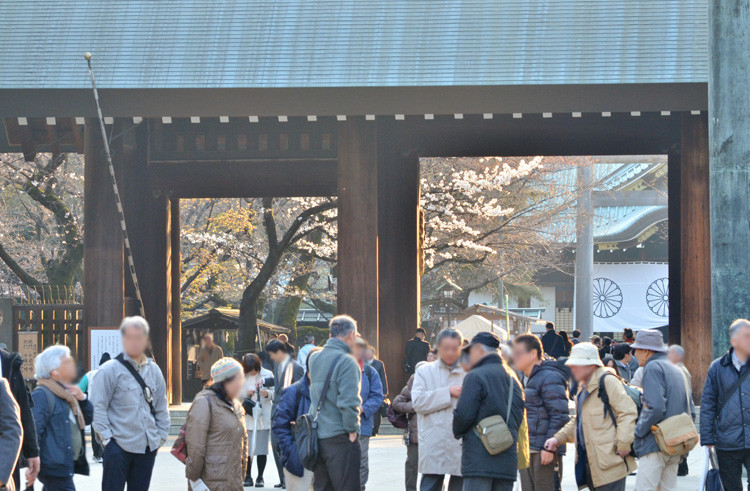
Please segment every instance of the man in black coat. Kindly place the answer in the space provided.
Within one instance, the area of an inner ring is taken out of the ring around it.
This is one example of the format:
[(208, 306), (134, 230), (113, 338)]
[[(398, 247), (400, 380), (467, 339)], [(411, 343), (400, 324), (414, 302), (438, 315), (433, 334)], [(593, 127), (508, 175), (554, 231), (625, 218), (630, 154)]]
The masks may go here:
[[(272, 413), (272, 417), (283, 390), (299, 380), (304, 376), (305, 372), (302, 366), (295, 362), (289, 353), (286, 344), (280, 339), (274, 339), (267, 344), (265, 350), (273, 362), (274, 386), (274, 397)], [(272, 432), (272, 448), (280, 482), (273, 487), (280, 488), (285, 487), (283, 468), (280, 458), (280, 449), (276, 435)]]
[[(518, 432), (522, 419), (525, 406), (521, 386), (511, 370), (502, 359), (498, 352), (501, 340), (493, 333), (479, 332), (464, 350), (468, 351), (472, 368), (463, 381), (461, 393), (454, 413), (453, 426), (453, 433), (456, 438), (462, 438), (462, 455), (461, 470), (465, 489), (475, 491), (512, 491), (516, 478), (518, 465), (516, 444), (511, 445), (507, 450), (496, 455), (492, 455), (486, 450), (475, 429), (481, 420), (490, 416), (501, 415), (505, 420), (515, 443), (518, 439)], [(510, 413), (508, 418), (508, 398), (512, 396)]]
[(427, 355), (431, 349), (430, 344), (425, 341), (426, 331), (422, 328), (418, 328), (416, 331), (415, 337), (406, 343), (406, 348), (405, 371), (409, 374), (414, 374), (416, 365), (420, 362), (427, 360)]
[(531, 455), (529, 468), (521, 470), (521, 482), (523, 491), (548, 490), (555, 489), (555, 459), (558, 460), (560, 478), (562, 474), (562, 464), (565, 446), (558, 446), (557, 454), (544, 449), (545, 442), (565, 426), (570, 419), (568, 401), (568, 383), (570, 372), (561, 361), (551, 360), (543, 361), (543, 352), (541, 343), (538, 337), (532, 334), (522, 334), (515, 338), (513, 346), (514, 367), (525, 375), (525, 398)]
[(554, 323), (548, 322), (546, 325), (547, 332), (541, 337), (544, 351), (546, 353), (550, 356), (556, 359), (561, 357), (564, 352), (564, 342), (561, 336), (556, 332)]
[(24, 458), (27, 462), (30, 477), (36, 478), (40, 468), (39, 449), (37, 439), (36, 427), (32, 411), (33, 403), (27, 389), (21, 369), (23, 360), (20, 354), (0, 350), (0, 369), (3, 378), (7, 379), (12, 393), (19, 405), (24, 436), (21, 454), (13, 474), (13, 478), (17, 489), (21, 488), (20, 472), (21, 464)]

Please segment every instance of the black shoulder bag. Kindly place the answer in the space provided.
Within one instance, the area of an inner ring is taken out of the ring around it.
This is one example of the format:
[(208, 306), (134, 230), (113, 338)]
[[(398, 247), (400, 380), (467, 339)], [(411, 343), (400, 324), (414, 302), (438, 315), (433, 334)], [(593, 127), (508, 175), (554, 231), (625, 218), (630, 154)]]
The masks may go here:
[(115, 357), (128, 371), (136, 380), (142, 389), (144, 398), (149, 406), (151, 414), (156, 421), (156, 413), (153, 404), (153, 394), (151, 388), (148, 387), (141, 376), (131, 363), (125, 360), (122, 353), (121, 353)]
[(315, 414), (310, 413), (301, 415), (295, 422), (293, 431), (299, 459), (305, 468), (312, 471), (318, 458), (318, 453), (317, 420), (321, 409), (325, 401), (334, 370), (339, 363), (346, 355), (342, 355), (332, 362), (326, 377)]

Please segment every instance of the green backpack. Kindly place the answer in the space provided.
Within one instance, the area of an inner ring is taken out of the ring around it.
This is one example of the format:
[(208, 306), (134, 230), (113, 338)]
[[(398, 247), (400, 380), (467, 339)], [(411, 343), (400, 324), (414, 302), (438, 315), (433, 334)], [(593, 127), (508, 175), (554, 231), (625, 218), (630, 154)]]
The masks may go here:
[(617, 427), (616, 417), (610, 405), (604, 382), (605, 377), (609, 375), (616, 377), (622, 384), (626, 392), (636, 405), (638, 416), (641, 412), (643, 407), (643, 396), (641, 390), (636, 387), (630, 385), (621, 378), (613, 373), (607, 372), (600, 378), (599, 383), (598, 397), (602, 400), (604, 407), (604, 413), (605, 419), (608, 413), (612, 419), (614, 425)]

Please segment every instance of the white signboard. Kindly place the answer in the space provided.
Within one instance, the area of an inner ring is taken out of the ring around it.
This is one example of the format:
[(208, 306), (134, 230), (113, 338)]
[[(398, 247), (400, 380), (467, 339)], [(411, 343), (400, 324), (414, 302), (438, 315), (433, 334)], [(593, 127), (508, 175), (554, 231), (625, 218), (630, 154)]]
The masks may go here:
[(103, 353), (108, 352), (112, 359), (122, 352), (122, 344), (121, 335), (118, 328), (114, 327), (110, 328), (93, 327), (89, 329), (89, 338), (90, 368), (91, 370), (99, 368), (99, 361)]
[(668, 267), (667, 263), (599, 263), (594, 265), (593, 297), (594, 324), (592, 329), (596, 332), (620, 332), (625, 328), (630, 328), (635, 331), (665, 326), (669, 324), (669, 290)]

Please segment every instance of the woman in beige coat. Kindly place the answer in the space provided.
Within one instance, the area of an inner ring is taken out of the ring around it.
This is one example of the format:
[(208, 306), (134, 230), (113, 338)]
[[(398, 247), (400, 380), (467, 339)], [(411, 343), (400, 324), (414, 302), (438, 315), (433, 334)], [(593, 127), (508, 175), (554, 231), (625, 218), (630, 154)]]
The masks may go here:
[(210, 491), (244, 491), (243, 482), (245, 475), (248, 451), (248, 443), (243, 408), (236, 400), (242, 393), (244, 382), (242, 365), (230, 358), (222, 358), (211, 367), (211, 385), (197, 395), (189, 411), (185, 428), (185, 436), (188, 456), (186, 460), (186, 477), (192, 481), (202, 480)]

